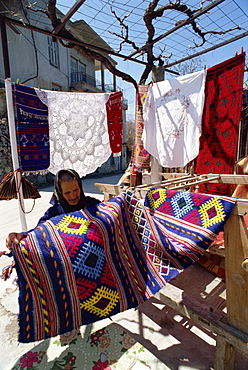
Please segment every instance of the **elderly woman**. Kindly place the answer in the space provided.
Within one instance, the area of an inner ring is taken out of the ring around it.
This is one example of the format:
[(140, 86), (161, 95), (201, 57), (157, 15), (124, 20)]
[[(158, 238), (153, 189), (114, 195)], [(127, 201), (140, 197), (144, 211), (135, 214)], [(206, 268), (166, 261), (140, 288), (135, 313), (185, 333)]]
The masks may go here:
[[(52, 197), (50, 201), (52, 205), (39, 220), (37, 226), (41, 224), (47, 220), (60, 214), (72, 212), (100, 203), (101, 202), (97, 199), (89, 196), (85, 196), (82, 186), (81, 180), (77, 172), (71, 169), (63, 169), (58, 172), (55, 177), (54, 184), (55, 189)], [(27, 233), (21, 233), (11, 232), (6, 239), (6, 247), (11, 251), (13, 247), (12, 244), (18, 244), (22, 239), (26, 237)]]

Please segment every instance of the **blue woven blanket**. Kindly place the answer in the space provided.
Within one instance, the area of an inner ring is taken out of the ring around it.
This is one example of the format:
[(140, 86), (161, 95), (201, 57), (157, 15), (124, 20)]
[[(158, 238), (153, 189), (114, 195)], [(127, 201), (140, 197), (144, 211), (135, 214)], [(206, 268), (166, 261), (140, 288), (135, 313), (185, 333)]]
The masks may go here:
[(18, 144), (18, 148), (20, 159), (20, 165), (23, 171), (38, 171), (45, 170), (49, 167), (50, 161), (49, 135), (48, 116), (48, 107), (44, 104), (41, 101), (37, 95), (34, 88), (29, 87), (22, 85), (15, 85), (15, 101), (17, 121)]
[(111, 316), (119, 312), (136, 307), (160, 290), (171, 279), (200, 258), (222, 228), (235, 204), (235, 198), (217, 197), (201, 194), (160, 189), (152, 189), (147, 194), (144, 205), (129, 191), (124, 192), (108, 201), (81, 211), (55, 217), (34, 230), (13, 250), (19, 281), (20, 294), (19, 299), (20, 312), (19, 321), (20, 328), (19, 341), (30, 342), (55, 336), (70, 331), (79, 327)]

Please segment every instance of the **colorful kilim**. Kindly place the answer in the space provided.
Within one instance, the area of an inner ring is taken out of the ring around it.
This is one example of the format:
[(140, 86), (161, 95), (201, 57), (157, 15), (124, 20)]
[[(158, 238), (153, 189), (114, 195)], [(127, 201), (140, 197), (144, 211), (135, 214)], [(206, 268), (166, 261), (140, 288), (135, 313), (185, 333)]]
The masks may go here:
[(107, 118), (109, 137), (111, 150), (113, 154), (121, 153), (122, 149), (122, 139), (123, 135), (122, 130), (123, 126), (122, 107), (122, 97), (123, 95), (121, 91), (117, 92), (111, 93), (109, 98), (106, 104)]
[[(200, 149), (199, 154), (196, 160), (195, 173), (200, 174), (216, 173), (225, 174), (230, 174), (234, 173), (234, 167), (237, 151), (239, 127), (241, 115), (245, 57), (245, 52), (232, 58), (209, 69), (208, 68), (206, 81), (205, 100), (205, 104), (202, 121), (202, 135), (200, 139)], [(224, 195), (229, 194), (227, 184), (199, 184), (199, 192)]]
[(18, 144), (20, 159), (20, 166), (23, 171), (37, 171), (46, 170), (49, 166), (49, 156), (50, 158), (49, 144), (48, 110), (47, 106), (41, 102), (36, 93), (34, 88), (27, 87), (23, 85), (15, 85), (15, 102), (17, 114), (17, 122)]
[(199, 263), (209, 271), (216, 276), (217, 276), (225, 280), (225, 257), (212, 253), (208, 252), (205, 252), (203, 256), (199, 259)]
[(136, 124), (135, 143), (133, 148), (132, 159), (131, 157), (132, 166), (136, 168), (139, 172), (145, 169), (150, 170), (150, 156), (146, 149), (144, 149), (142, 138), (143, 131), (144, 127), (143, 112), (143, 107), (146, 97), (148, 89), (148, 85), (138, 85), (138, 91), (136, 94), (136, 105), (135, 120)]
[(161, 189), (153, 189), (148, 192), (144, 205), (130, 192), (124, 192), (108, 201), (91, 207), (86, 210), (58, 216), (46, 222), (32, 231), (14, 250), (20, 289), (20, 315), (19, 319), (20, 329), (19, 341), (29, 342), (43, 339), (76, 329), (83, 324), (88, 324), (137, 306), (159, 291), (164, 285), (183, 270), (199, 259), (224, 225), (235, 204), (235, 199), (209, 196), (202, 194), (172, 191)]

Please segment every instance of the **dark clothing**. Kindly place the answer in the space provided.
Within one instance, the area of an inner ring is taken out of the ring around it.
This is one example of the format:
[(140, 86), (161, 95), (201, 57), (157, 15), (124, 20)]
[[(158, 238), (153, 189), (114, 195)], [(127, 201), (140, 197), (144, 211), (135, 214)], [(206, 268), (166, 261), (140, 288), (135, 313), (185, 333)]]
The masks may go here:
[[(65, 170), (60, 170), (56, 175), (54, 181), (54, 187), (55, 189), (52, 197), (50, 201), (51, 206), (39, 220), (37, 226), (54, 217), (58, 215), (73, 212), (78, 210), (83, 209), (92, 205), (100, 204), (100, 200), (89, 196), (85, 196), (82, 185), (82, 182), (77, 172), (71, 169), (67, 169)], [(80, 190), (80, 198), (79, 202), (75, 205), (70, 205), (65, 199), (62, 194), (60, 184), (62, 176), (68, 174), (70, 179), (75, 179), (78, 183)]]
[[(76, 211), (92, 205), (98, 204), (101, 201), (99, 201), (94, 198), (87, 196), (85, 196), (84, 191), (82, 186), (82, 182), (77, 172), (71, 169), (67, 169), (65, 170), (60, 170), (56, 175), (54, 181), (54, 185), (55, 189), (53, 197), (59, 202), (62, 207), (64, 211), (64, 212), (61, 213), (67, 213)], [(63, 175), (65, 175), (66, 174), (72, 176), (78, 183), (78, 185), (80, 189), (80, 198), (79, 202), (75, 205), (70, 205), (65, 199), (62, 194), (61, 185), (60, 187), (61, 177), (63, 180)]]
[[(45, 213), (39, 220), (36, 226), (40, 225), (51, 218), (61, 214), (69, 213), (70, 212), (65, 212), (59, 201), (53, 196), (50, 201), (51, 204), (53, 204), (52, 207), (48, 208), (48, 209)], [(92, 205), (95, 205), (101, 203), (101, 201), (95, 198), (88, 196), (84, 196), (84, 198), (85, 202), (83, 206), (77, 209), (77, 210), (86, 208)], [(28, 236), (26, 235), (34, 229), (32, 229), (26, 232), (22, 232), (23, 235)]]
[[(66, 213), (59, 201), (53, 196), (50, 202), (52, 205), (52, 207), (48, 208), (48, 209), (38, 222), (37, 226), (42, 223), (50, 219), (51, 218), (61, 214), (69, 213), (69, 211), (67, 212)], [(97, 199), (89, 196), (85, 196), (84, 194), (84, 203), (82, 204), (76, 206), (78, 206), (76, 210), (83, 209), (88, 207), (92, 205), (95, 205), (100, 203), (100, 200)]]

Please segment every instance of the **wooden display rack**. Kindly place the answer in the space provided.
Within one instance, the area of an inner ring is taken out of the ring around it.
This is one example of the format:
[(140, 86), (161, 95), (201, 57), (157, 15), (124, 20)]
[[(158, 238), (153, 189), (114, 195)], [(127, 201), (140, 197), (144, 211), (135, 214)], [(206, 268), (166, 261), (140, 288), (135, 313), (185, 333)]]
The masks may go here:
[[(224, 227), (225, 247), (225, 260), (226, 280), (224, 283), (220, 278), (225, 290), (225, 307), (214, 306), (201, 299), (185, 294), (184, 289), (174, 285), (173, 281), (166, 285), (156, 296), (159, 300), (188, 318), (192, 319), (200, 326), (216, 334), (215, 370), (234, 370), (235, 354), (236, 351), (248, 358), (248, 232), (244, 220), (244, 216), (248, 215), (248, 200), (238, 199), (235, 207)], [(125, 186), (94, 183), (104, 194), (104, 201), (126, 189), (133, 190), (138, 198), (143, 198), (148, 190), (153, 187), (160, 187), (178, 190), (184, 189), (197, 191), (197, 186), (202, 183), (206, 182), (213, 183), (243, 184), (248, 185), (248, 175), (215, 175), (211, 174), (198, 176), (179, 173), (163, 173), (164, 180), (160, 182), (151, 184), (145, 184), (132, 188)]]

